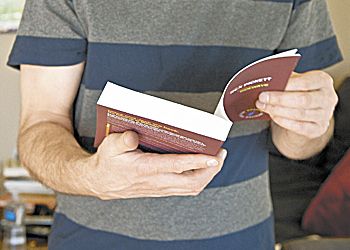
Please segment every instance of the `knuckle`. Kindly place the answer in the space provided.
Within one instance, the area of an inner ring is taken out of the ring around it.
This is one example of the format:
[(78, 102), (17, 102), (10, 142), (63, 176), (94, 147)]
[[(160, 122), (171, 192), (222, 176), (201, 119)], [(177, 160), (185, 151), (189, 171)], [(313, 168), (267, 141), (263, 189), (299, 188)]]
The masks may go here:
[(337, 104), (339, 100), (338, 95), (335, 93), (334, 93), (331, 99), (331, 104), (333, 107), (331, 108), (334, 108)]
[(303, 118), (307, 116), (307, 113), (305, 109), (301, 108), (302, 109), (298, 109), (296, 112), (296, 114), (294, 118), (296, 119), (301, 118)]
[(323, 123), (320, 123), (315, 126), (307, 126), (305, 133), (309, 138), (313, 139), (319, 137), (325, 133), (328, 129), (329, 123), (325, 122), (321, 122)]
[(327, 122), (323, 122), (320, 127), (320, 133), (321, 131), (320, 135), (325, 134), (329, 127), (329, 125), (331, 123)]
[(335, 108), (327, 108), (329, 109), (324, 109), (323, 111), (323, 115), (321, 121), (325, 121), (328, 125), (333, 115), (334, 109)]
[(333, 88), (334, 81), (332, 77), (327, 73), (324, 71), (317, 71), (317, 72), (322, 79), (326, 86), (332, 86)]
[(171, 171), (172, 172), (180, 174), (180, 173), (184, 172), (182, 165), (183, 167), (183, 165), (179, 163), (179, 161), (174, 158), (173, 157), (170, 161)]
[(324, 119), (328, 119), (328, 111), (327, 113), (325, 109), (319, 109), (319, 110), (312, 112), (312, 115), (310, 112), (310, 117), (312, 117), (314, 121), (318, 122), (322, 122)]
[(136, 170), (136, 174), (139, 176), (143, 176), (147, 174), (148, 173), (146, 169), (147, 169), (148, 164), (138, 164), (138, 166), (137, 164), (135, 168)]
[(151, 164), (151, 160), (150, 156), (146, 155), (145, 156), (143, 160), (142, 164), (137, 164), (135, 168), (136, 168), (136, 174), (140, 176), (145, 176), (155, 174), (157, 173), (157, 168), (153, 166), (152, 162)]
[(120, 137), (121, 136), (117, 133), (112, 133), (110, 134), (106, 137), (105, 138), (103, 142), (105, 145), (106, 143), (106, 147), (108, 144), (108, 147), (115, 147), (116, 143), (115, 143)]
[(334, 109), (338, 102), (338, 97), (336, 93), (331, 93), (325, 92), (325, 94), (321, 97), (320, 97), (318, 101), (319, 101), (321, 107), (326, 108)]
[(110, 145), (108, 142), (104, 141), (103, 142), (97, 149), (97, 155), (102, 158), (107, 158), (112, 155), (112, 148), (109, 146), (112, 146), (113, 144)]
[(310, 106), (311, 102), (311, 98), (309, 94), (304, 93), (300, 96), (300, 100), (299, 100), (301, 105), (305, 107), (306, 107)]

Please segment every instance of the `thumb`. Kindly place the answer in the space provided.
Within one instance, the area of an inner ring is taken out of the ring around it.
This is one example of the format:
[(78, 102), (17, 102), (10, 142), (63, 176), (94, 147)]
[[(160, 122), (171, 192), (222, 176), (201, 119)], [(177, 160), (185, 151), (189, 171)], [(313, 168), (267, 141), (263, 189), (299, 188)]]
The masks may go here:
[(117, 155), (137, 149), (139, 142), (139, 138), (137, 133), (132, 131), (127, 131), (123, 133), (113, 133), (107, 136), (103, 141), (98, 149), (99, 153), (110, 155), (108, 156), (113, 156)]

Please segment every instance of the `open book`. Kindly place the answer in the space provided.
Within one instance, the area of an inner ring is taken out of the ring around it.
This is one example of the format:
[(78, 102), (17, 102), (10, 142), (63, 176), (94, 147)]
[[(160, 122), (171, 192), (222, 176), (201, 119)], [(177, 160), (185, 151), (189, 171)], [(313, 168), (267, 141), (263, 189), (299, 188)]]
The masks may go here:
[(123, 132), (131, 129), (139, 134), (140, 144), (142, 149), (158, 152), (185, 153), (201, 153), (215, 155), (223, 144), (227, 137), (233, 122), (241, 120), (258, 120), (269, 119), (269, 116), (255, 107), (255, 103), (260, 93), (264, 91), (280, 91), (284, 90), (290, 76), (301, 56), (294, 49), (261, 59), (247, 66), (234, 75), (227, 84), (214, 114), (206, 112), (136, 91), (108, 82), (101, 94), (97, 103), (97, 118), (95, 142), (94, 146), (97, 147), (108, 134), (115, 132)]

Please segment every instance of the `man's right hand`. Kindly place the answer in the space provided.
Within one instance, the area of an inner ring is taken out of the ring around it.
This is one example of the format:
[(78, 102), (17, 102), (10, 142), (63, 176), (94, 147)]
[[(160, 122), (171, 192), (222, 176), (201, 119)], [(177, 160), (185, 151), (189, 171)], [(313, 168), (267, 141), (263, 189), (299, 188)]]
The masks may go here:
[(83, 62), (76, 65), (53, 67), (30, 65), (21, 65), (21, 95), (22, 99), (21, 122), (19, 137), (19, 154), (23, 164), (37, 180), (58, 192), (75, 195), (85, 195), (97, 197), (103, 200), (139, 197), (152, 197), (198, 195), (220, 170), (223, 164), (226, 152), (222, 149), (217, 156), (211, 156), (196, 154), (167, 154), (145, 153), (137, 149), (138, 143), (138, 135), (131, 131), (120, 134), (112, 134), (105, 138), (95, 154), (91, 155), (82, 148), (73, 136), (72, 115), (72, 107), (78, 91), (84, 66)]
[(198, 195), (221, 169), (226, 156), (226, 150), (221, 149), (217, 156), (211, 156), (200, 154), (167, 154), (145, 153), (137, 149), (138, 145), (138, 135), (134, 132), (129, 131), (122, 133), (114, 133), (105, 138), (95, 154), (89, 157), (87, 167), (81, 181), (87, 195), (93, 196), (105, 200), (127, 198), (150, 197), (179, 196), (189, 196)]

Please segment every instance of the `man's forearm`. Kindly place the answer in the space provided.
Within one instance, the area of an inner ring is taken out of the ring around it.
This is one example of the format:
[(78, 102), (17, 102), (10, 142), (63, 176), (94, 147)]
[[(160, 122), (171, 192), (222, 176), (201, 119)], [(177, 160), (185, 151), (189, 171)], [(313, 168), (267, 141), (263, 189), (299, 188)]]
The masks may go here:
[(271, 122), (272, 138), (275, 145), (282, 154), (291, 159), (305, 159), (311, 157), (316, 154), (322, 151), (332, 136), (334, 128), (334, 121), (332, 117), (328, 129), (322, 136), (315, 138), (311, 139), (305, 136), (297, 134), (280, 126), (273, 122)]
[(49, 187), (60, 192), (74, 194), (84, 194), (84, 186), (81, 180), (88, 166), (87, 162), (90, 155), (81, 148), (69, 130), (60, 124), (52, 122), (40, 122), (22, 131), (19, 136), (19, 153), (21, 160), (24, 165), (31, 173), (37, 179)]

